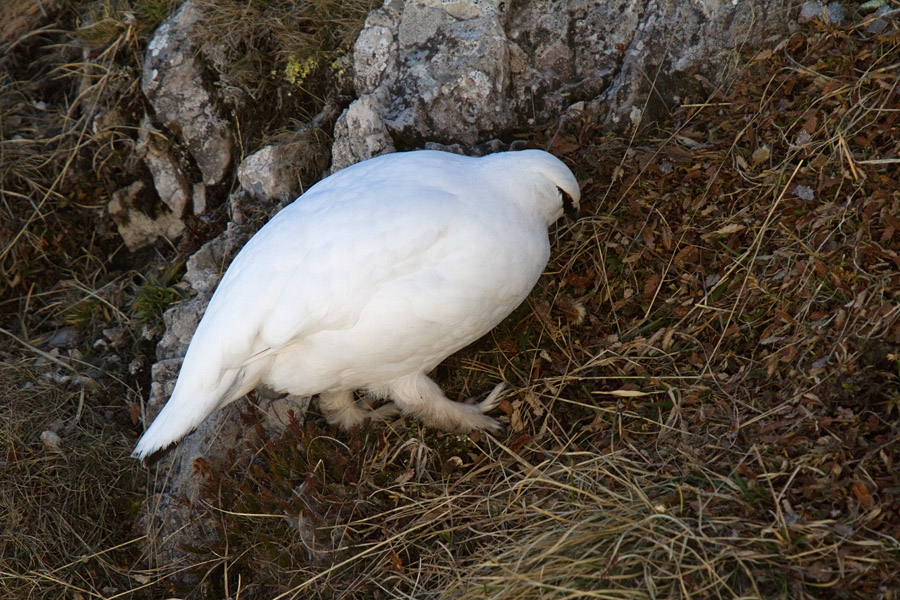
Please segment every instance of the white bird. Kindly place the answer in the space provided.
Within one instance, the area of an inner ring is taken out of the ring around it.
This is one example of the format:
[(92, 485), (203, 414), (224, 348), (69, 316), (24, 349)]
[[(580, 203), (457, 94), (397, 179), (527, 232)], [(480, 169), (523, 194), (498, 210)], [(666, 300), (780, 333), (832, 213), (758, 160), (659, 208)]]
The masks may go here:
[[(528, 295), (548, 262), (550, 251), (548, 229), (568, 208), (577, 209), (581, 193), (576, 179), (564, 162), (541, 150), (523, 150), (474, 158), (431, 150), (389, 154), (355, 164), (320, 181), (268, 222), (240, 251), (222, 278), (191, 341), (170, 399), (136, 446), (133, 456), (142, 460), (168, 448), (196, 428), (210, 414), (262, 385), (298, 396), (319, 395), (319, 405), (328, 422), (348, 428), (369, 418), (378, 420), (399, 412), (417, 417), (427, 425), (458, 432), (498, 428), (500, 423), (485, 414), (496, 406), (500, 389), (476, 405), (451, 401), (426, 374), (448, 356), (484, 335), (513, 311)], [(393, 402), (375, 411), (355, 402), (353, 390), (364, 390)]]

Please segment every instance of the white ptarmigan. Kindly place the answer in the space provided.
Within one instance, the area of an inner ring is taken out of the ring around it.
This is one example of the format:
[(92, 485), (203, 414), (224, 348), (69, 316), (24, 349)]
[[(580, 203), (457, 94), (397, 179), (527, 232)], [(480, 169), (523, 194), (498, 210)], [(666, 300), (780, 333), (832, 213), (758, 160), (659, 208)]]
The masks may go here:
[[(329, 422), (348, 428), (368, 418), (380, 419), (400, 411), (438, 428), (459, 432), (498, 428), (498, 422), (485, 414), (496, 406), (498, 393), (473, 406), (449, 400), (426, 374), (448, 356), (487, 333), (526, 299), (550, 259), (548, 228), (569, 208), (577, 209), (581, 194), (576, 178), (563, 162), (543, 150), (522, 150), (476, 158), (435, 151), (418, 151), (383, 155), (346, 168), (320, 181), (269, 221), (240, 251), (222, 278), (191, 341), (171, 397), (137, 445), (133, 455), (142, 460), (180, 441), (210, 414), (261, 385), (299, 396), (319, 395), (319, 406)], [(353, 390), (366, 390), (393, 402), (375, 411), (357, 404)]]

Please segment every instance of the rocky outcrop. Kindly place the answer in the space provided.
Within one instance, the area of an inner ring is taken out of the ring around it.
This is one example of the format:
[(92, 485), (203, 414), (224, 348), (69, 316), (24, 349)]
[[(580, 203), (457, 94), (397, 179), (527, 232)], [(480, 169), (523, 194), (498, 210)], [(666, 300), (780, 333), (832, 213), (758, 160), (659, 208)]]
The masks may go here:
[(158, 122), (174, 135), (178, 135), (201, 174), (204, 185), (215, 185), (220, 183), (231, 165), (233, 144), (233, 137), (230, 124), (220, 116), (216, 97), (205, 82), (203, 65), (197, 55), (198, 41), (192, 37), (193, 27), (201, 17), (201, 11), (195, 2), (188, 1), (158, 28), (146, 51), (141, 86), (143, 92), (151, 104)]
[[(148, 46), (144, 59), (141, 89), (153, 110), (141, 120), (137, 152), (149, 171), (160, 206), (139, 209), (129, 203), (115, 200), (108, 206), (129, 249), (133, 251), (153, 243), (161, 236), (172, 240), (180, 235), (184, 228), (172, 226), (172, 221), (179, 221), (187, 214), (202, 214), (206, 209), (207, 189), (222, 183), (231, 168), (234, 143), (230, 123), (221, 116), (218, 101), (206, 79), (204, 66), (197, 50), (199, 44), (191, 33), (202, 14), (198, 4), (189, 0), (158, 28)], [(116, 195), (127, 198), (127, 190), (122, 190)]]
[(427, 140), (471, 146), (494, 137), (506, 137), (512, 130), (556, 118), (580, 101), (596, 120), (621, 130), (646, 113), (662, 113), (686, 91), (698, 88), (691, 75), (700, 71), (713, 81), (731, 64), (735, 50), (762, 38), (770, 30), (787, 27), (789, 0), (757, 0), (753, 2), (679, 2), (675, 0), (637, 0), (599, 3), (544, 0), (517, 3), (464, 0), (448, 3), (437, 0), (387, 0), (383, 7), (371, 13), (354, 49), (355, 84), (359, 97), (344, 113), (336, 126), (332, 171), (391, 149), (421, 146)]
[[(732, 63), (735, 51), (774, 29), (787, 27), (791, 0), (755, 0), (751, 2), (679, 2), (675, 0), (625, 0), (615, 3), (563, 2), (543, 0), (515, 3), (486, 0), (390, 0), (370, 14), (353, 50), (354, 84), (358, 96), (335, 124), (331, 172), (376, 155), (435, 142), (469, 147), (551, 119), (584, 115), (619, 130), (666, 112), (683, 94), (701, 89), (694, 75), (702, 74), (705, 81), (717, 81)], [(230, 123), (221, 116), (220, 105), (192, 33), (203, 14), (199, 2), (189, 0), (155, 32), (145, 55), (142, 89), (154, 111), (144, 120), (140, 148), (159, 197), (177, 217), (205, 210), (208, 187), (223, 183), (232, 163), (234, 144)], [(290, 198), (300, 187), (292, 161), (303, 160), (293, 147), (276, 143), (245, 160), (238, 177), (247, 193)], [(159, 218), (146, 213), (126, 219), (142, 222)], [(172, 231), (168, 223), (159, 223), (154, 229)], [(813, 11), (807, 2), (802, 17)]]

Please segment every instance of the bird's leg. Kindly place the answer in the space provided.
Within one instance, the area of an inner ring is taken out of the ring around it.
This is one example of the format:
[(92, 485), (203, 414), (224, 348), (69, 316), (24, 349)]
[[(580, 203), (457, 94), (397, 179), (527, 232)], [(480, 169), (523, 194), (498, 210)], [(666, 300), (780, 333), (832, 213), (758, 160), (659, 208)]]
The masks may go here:
[(417, 417), (427, 425), (446, 430), (467, 433), (474, 430), (500, 431), (504, 428), (497, 420), (484, 414), (496, 407), (505, 386), (500, 383), (482, 402), (475, 404), (464, 404), (448, 399), (438, 385), (424, 374), (415, 374), (394, 381), (387, 388), (388, 393), (402, 412)]
[(344, 429), (349, 429), (354, 426), (360, 424), (367, 419), (374, 421), (379, 421), (395, 416), (398, 412), (395, 406), (388, 404), (377, 409), (363, 408), (356, 402), (352, 391), (322, 392), (319, 397), (319, 406), (329, 424), (337, 425)]

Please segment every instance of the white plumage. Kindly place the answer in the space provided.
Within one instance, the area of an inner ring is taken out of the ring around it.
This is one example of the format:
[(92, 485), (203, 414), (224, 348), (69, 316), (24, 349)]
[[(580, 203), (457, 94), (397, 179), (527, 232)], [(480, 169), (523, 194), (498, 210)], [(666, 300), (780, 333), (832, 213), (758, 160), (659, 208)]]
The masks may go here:
[[(450, 401), (426, 374), (449, 355), (487, 333), (524, 300), (549, 261), (548, 227), (562, 215), (566, 198), (577, 208), (581, 193), (574, 175), (560, 160), (541, 150), (524, 150), (475, 158), (434, 151), (420, 151), (385, 155), (351, 166), (321, 181), (278, 214), (245, 245), (225, 273), (191, 341), (171, 398), (136, 446), (133, 456), (142, 459), (175, 443), (199, 425), (208, 415), (261, 385), (300, 396), (320, 394), (320, 406), (328, 421), (348, 428), (368, 418), (381, 419), (398, 411), (415, 416), (429, 425), (462, 432), (496, 428), (499, 424), (485, 413), (495, 407), (497, 393), (474, 406)], [(374, 411), (355, 403), (353, 392), (362, 388), (394, 402)]]

